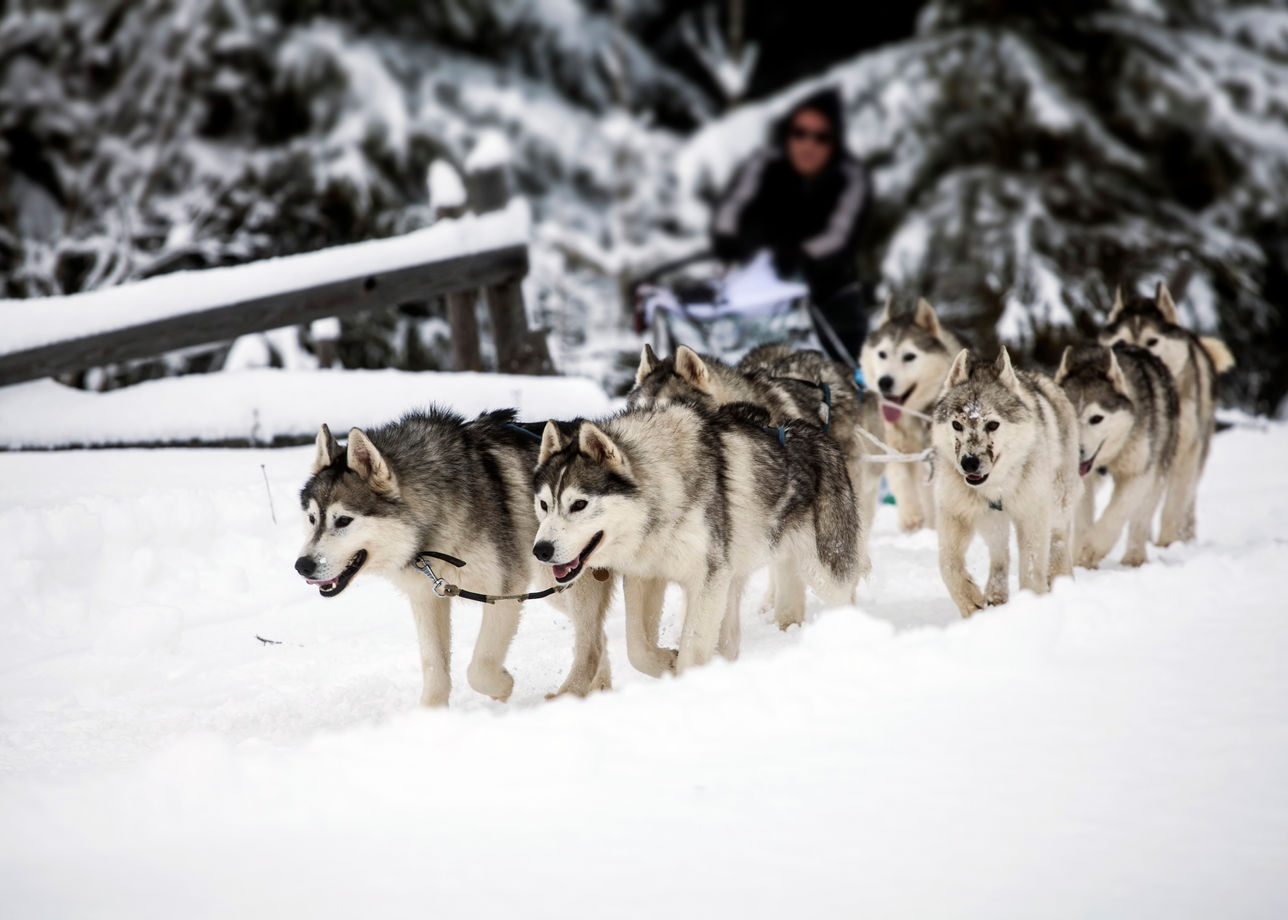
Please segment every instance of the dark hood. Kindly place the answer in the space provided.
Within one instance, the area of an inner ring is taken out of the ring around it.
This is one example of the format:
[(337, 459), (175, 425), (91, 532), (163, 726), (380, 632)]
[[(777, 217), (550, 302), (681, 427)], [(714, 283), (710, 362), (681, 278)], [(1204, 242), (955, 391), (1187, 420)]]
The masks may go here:
[(797, 114), (804, 109), (814, 109), (826, 117), (832, 125), (832, 130), (836, 140), (834, 151), (833, 164), (845, 151), (845, 122), (841, 95), (835, 88), (829, 87), (816, 92), (799, 100), (786, 115), (773, 124), (771, 141), (778, 150), (785, 151), (789, 126)]

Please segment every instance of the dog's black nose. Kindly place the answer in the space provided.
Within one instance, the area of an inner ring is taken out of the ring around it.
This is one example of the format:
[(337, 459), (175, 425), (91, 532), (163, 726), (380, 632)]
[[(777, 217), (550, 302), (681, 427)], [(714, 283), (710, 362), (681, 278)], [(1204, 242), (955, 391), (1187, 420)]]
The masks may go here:
[(296, 560), (294, 568), (301, 576), (308, 577), (312, 576), (316, 571), (317, 565), (313, 557), (303, 556)]
[(893, 378), (887, 374), (878, 379), (878, 387), (883, 392), (889, 392), (892, 388), (894, 384)]
[(533, 554), (539, 561), (548, 562), (553, 558), (554, 552), (554, 545), (549, 541), (538, 541), (533, 548)]
[(978, 457), (972, 454), (965, 454), (960, 460), (960, 465), (963, 471), (969, 473), (973, 473), (977, 471), (980, 465)]

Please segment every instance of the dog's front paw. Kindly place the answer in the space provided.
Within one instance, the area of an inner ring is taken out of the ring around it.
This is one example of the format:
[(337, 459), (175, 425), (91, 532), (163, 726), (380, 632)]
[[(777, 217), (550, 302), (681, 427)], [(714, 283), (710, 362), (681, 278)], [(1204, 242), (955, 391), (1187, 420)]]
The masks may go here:
[(988, 605), (983, 594), (975, 583), (971, 581), (961, 587), (961, 596), (956, 601), (963, 618), (968, 618), (978, 611), (983, 609)]
[(1009, 599), (1009, 591), (1006, 585), (996, 586), (990, 584), (984, 597), (985, 603), (989, 606), (998, 606), (1006, 604)]
[(1147, 562), (1147, 556), (1145, 550), (1128, 550), (1124, 555), (1121, 560), (1122, 565), (1130, 567), (1139, 567)]
[(422, 707), (431, 708), (440, 708), (447, 707), (450, 694), (450, 687), (442, 688), (431, 688), (427, 687), (422, 690), (419, 703)]
[(660, 647), (652, 647), (638, 648), (628, 645), (628, 658), (632, 666), (638, 671), (650, 677), (659, 678), (666, 674), (675, 672), (678, 653), (675, 649)]
[(901, 531), (906, 532), (912, 532), (921, 529), (925, 526), (925, 521), (923, 516), (919, 514), (909, 513), (899, 513), (899, 526)]
[(801, 626), (804, 621), (804, 608), (803, 604), (798, 606), (794, 604), (786, 609), (779, 607), (775, 612), (775, 621), (778, 627), (781, 631), (785, 631), (793, 626)]
[(1075, 555), (1075, 564), (1079, 567), (1090, 569), (1096, 569), (1102, 557), (1089, 545), (1084, 545), (1080, 547)]
[(512, 692), (514, 684), (513, 678), (505, 668), (494, 668), (472, 664), (466, 673), (471, 687), (477, 691), (501, 702), (507, 701)]

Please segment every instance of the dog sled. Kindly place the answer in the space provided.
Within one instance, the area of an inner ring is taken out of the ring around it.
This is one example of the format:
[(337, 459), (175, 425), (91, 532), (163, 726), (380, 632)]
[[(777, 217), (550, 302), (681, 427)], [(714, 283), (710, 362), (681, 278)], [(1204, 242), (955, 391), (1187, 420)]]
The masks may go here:
[(719, 277), (717, 262), (706, 253), (660, 267), (633, 287), (635, 332), (644, 335), (659, 354), (672, 354), (680, 344), (734, 364), (755, 347), (771, 343), (785, 343), (797, 349), (820, 348), (809, 314), (808, 288), (801, 282), (779, 279), (766, 252), (745, 265), (736, 267)]

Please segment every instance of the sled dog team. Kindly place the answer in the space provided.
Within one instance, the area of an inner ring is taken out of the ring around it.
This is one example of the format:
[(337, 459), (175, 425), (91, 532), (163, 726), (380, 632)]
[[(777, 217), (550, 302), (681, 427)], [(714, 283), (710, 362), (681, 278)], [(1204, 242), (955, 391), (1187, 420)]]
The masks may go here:
[[(340, 594), (360, 571), (385, 576), (410, 599), (419, 639), (425, 705), (446, 705), (450, 691), (450, 606), (454, 595), (482, 601), (482, 624), (466, 676), (474, 690), (505, 701), (514, 687), (504, 662), (526, 598), (543, 595), (570, 617), (574, 628), (573, 664), (558, 693), (584, 694), (612, 683), (603, 627), (617, 574), (623, 581), (628, 659), (652, 677), (739, 655), (741, 595), (752, 571), (771, 568), (767, 600), (781, 629), (803, 621), (807, 585), (829, 603), (850, 603), (870, 567), (866, 540), (883, 471), (895, 496), (900, 528), (937, 527), (942, 580), (963, 616), (1007, 600), (1011, 525), (1015, 526), (1020, 587), (1045, 593), (1054, 577), (1099, 564), (1127, 527), (1126, 565), (1142, 565), (1155, 511), (1162, 503), (1157, 545), (1194, 539), (1196, 490), (1215, 425), (1216, 377), (1234, 364), (1225, 344), (1184, 330), (1169, 292), (1161, 285), (1155, 298), (1117, 296), (1098, 343), (1066, 348), (1055, 378), (1014, 367), (1004, 347), (994, 362), (981, 361), (959, 345), (924, 299), (906, 316), (886, 309), (864, 346), (860, 364), (869, 389), (856, 391), (849, 371), (816, 352), (762, 345), (733, 367), (683, 347), (664, 359), (645, 346), (626, 410), (607, 419), (521, 424), (508, 409), (469, 420), (435, 408), (374, 429), (352, 429), (344, 447), (322, 425), (309, 478), (300, 494), (310, 533), (294, 568), (326, 598)], [(666, 584), (679, 584), (686, 603), (677, 650), (658, 644)], [(977, 532), (990, 552), (988, 575), (982, 590), (965, 568), (965, 550)], [(1095, 488), (1112, 478), (1113, 493), (1100, 517), (1095, 517)]]

